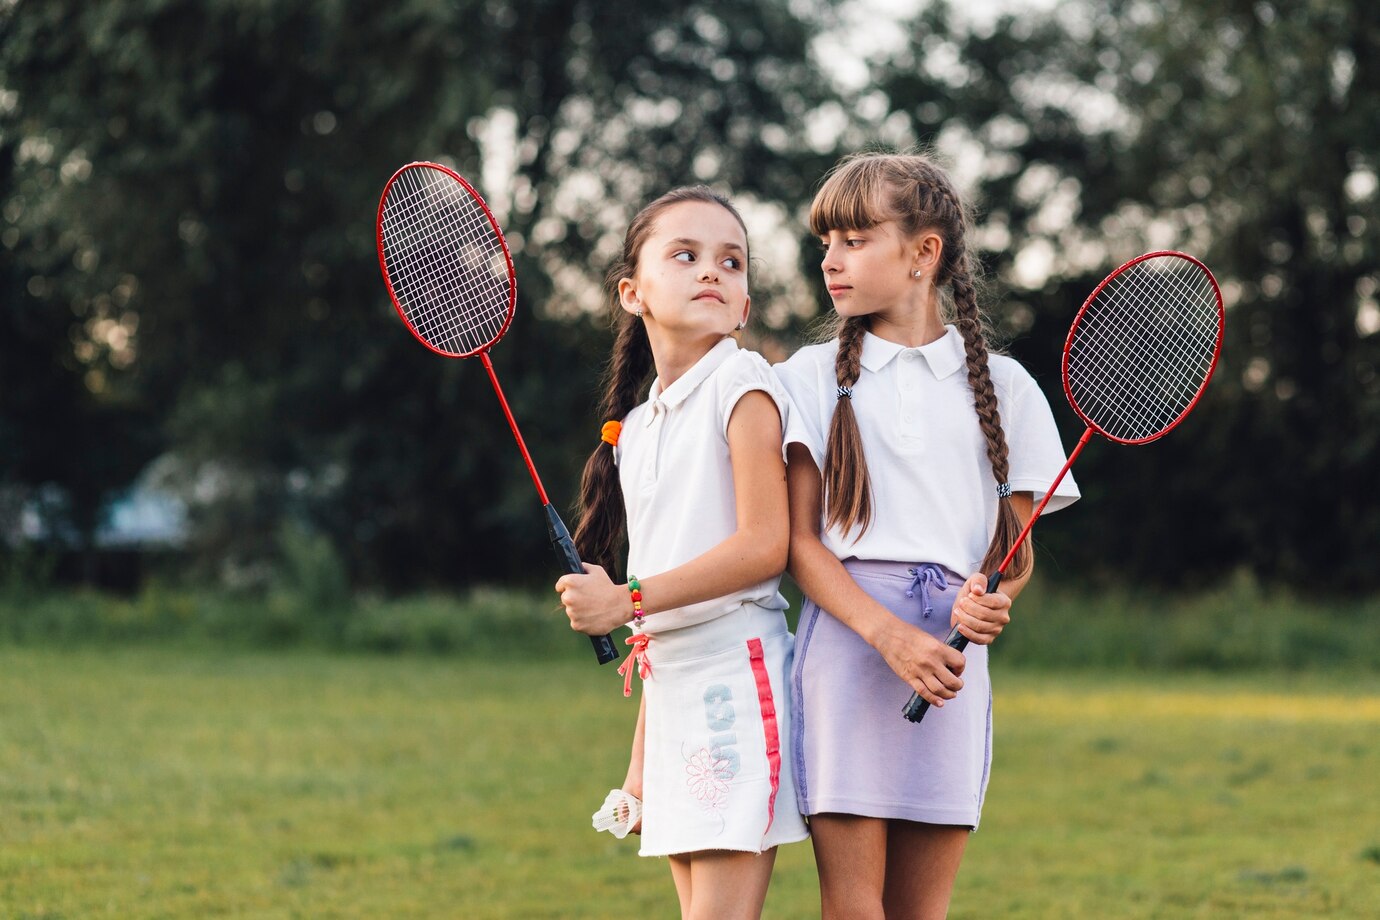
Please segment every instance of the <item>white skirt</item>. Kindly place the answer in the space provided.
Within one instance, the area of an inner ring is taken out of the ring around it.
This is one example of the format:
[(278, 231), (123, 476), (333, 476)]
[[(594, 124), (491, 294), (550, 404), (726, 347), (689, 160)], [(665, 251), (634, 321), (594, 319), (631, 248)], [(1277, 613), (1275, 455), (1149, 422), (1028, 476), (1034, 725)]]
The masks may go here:
[(794, 643), (782, 613), (748, 603), (739, 610), (707, 622), (651, 635), (646, 651), (651, 673), (644, 681), (646, 711), (641, 856), (663, 856), (709, 850), (758, 852), (808, 837), (806, 826), (798, 813), (789, 738), (791, 724), (789, 682)]

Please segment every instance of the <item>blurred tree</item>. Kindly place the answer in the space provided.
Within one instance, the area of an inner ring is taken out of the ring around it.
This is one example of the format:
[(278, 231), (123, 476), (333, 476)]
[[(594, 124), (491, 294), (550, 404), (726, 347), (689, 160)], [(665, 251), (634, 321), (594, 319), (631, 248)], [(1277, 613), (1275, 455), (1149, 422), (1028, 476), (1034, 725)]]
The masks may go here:
[(0, 368), (24, 381), (0, 394), (8, 484), (56, 483), (90, 509), (156, 455), (172, 453), (169, 480), (191, 501), (199, 560), (224, 575), (264, 583), (281, 521), (296, 520), (330, 535), (359, 582), (392, 585), (525, 575), (543, 581), (550, 570), (539, 509), (480, 368), (437, 359), (413, 343), (393, 316), (378, 275), (371, 228), (378, 195), (391, 170), (411, 159), (438, 159), (484, 179), (516, 250), (520, 283), (519, 318), (493, 356), (553, 497), (570, 500), (582, 456), (598, 430), (588, 411), (607, 339), (595, 284), (633, 210), (665, 186), (707, 180), (768, 201), (798, 202), (833, 153), (805, 142), (806, 118), (832, 94), (807, 57), (814, 26), (787, 0), (741, 5), (713, 0), (671, 8), (580, 0), (456, 0), (385, 5), (346, 0), (267, 5), (249, 0), (11, 0), (0, 4), (0, 164), (7, 333), (0, 343)]
[(875, 73), (891, 133), (963, 151), (957, 169), (971, 177), (984, 207), (979, 237), (988, 263), (1007, 293), (998, 309), (1016, 354), (1038, 373), (1070, 435), (1076, 426), (1058, 391), (1060, 345), (1076, 308), (1100, 277), (1125, 258), (1153, 248), (1181, 248), (1203, 257), (1223, 285), (1228, 311), (1225, 354), (1202, 407), (1171, 437), (1147, 447), (1124, 449), (1104, 444), (1083, 454), (1078, 472), (1088, 502), (1042, 532), (1058, 564), (1083, 572), (1170, 584), (1202, 582), (1247, 567), (1265, 578), (1334, 591), (1380, 587), (1369, 551), (1380, 543), (1380, 505), (1370, 484), (1380, 463), (1380, 218), (1376, 209), (1380, 146), (1380, 7), (1362, 0), (1326, 0), (1305, 4), (1211, 0), (1062, 3), (1052, 15), (1007, 17), (975, 30), (960, 26), (948, 5), (932, 5), (912, 23), (909, 46)]
[[(127, 484), (139, 470), (147, 450), (148, 415), (143, 408), (120, 393), (105, 394), (103, 370), (74, 344), (73, 334), (84, 340), (89, 330), (105, 337), (122, 332), (110, 294), (98, 293), (105, 312), (93, 312), (91, 300), (83, 297), (64, 302), (60, 294), (66, 274), (88, 272), (79, 245), (47, 224), (36, 201), (38, 232), (22, 235), (17, 227), (28, 218), (25, 196), (13, 194), (0, 203), (5, 223), (0, 232), (0, 439), (0, 553), (20, 537), (20, 513), (25, 506), (43, 509), (43, 529), (31, 535), (41, 552), (80, 554), (78, 571), (89, 581), (94, 566), (93, 541), (103, 500), (110, 490)], [(32, 175), (41, 188), (53, 187), (71, 174), (50, 164), (51, 150), (39, 139), (20, 144), (16, 138), (0, 134), (0, 189), (12, 188), (22, 164), (39, 164)], [(0, 118), (14, 104), (12, 96), (0, 88)], [(60, 482), (61, 490), (42, 488)]]
[[(748, 209), (790, 228), (841, 139), (827, 126), (852, 118), (841, 143), (931, 141), (950, 151), (984, 207), (978, 241), (1004, 294), (997, 311), (1015, 354), (1036, 371), (1073, 434), (1057, 388), (1059, 347), (1077, 304), (1114, 263), (1146, 249), (1173, 245), (1202, 255), (1223, 283), (1230, 307), (1227, 350), (1205, 404), (1171, 439), (1131, 451), (1100, 444), (1079, 462), (1087, 503), (1041, 530), (1058, 563), (1082, 573), (1174, 583), (1206, 581), (1234, 567), (1301, 584), (1324, 572), (1331, 590), (1380, 586), (1366, 551), (1380, 541), (1380, 508), (1369, 488), (1380, 436), (1377, 172), (1380, 167), (1380, 12), (1358, 0), (1286, 5), (1209, 0), (1066, 2), (1051, 13), (964, 27), (946, 4), (929, 4), (911, 25), (909, 47), (877, 67), (867, 87), (840, 101), (811, 49), (838, 3), (704, 1), (667, 7), (585, 0), (422, 0), (389, 7), (344, 0), (265, 5), (247, 0), (0, 0), (0, 511), (48, 483), (61, 487), (72, 532), (90, 534), (103, 499), (156, 456), (192, 504), (202, 568), (264, 583), (285, 520), (329, 535), (358, 583), (400, 585), (551, 574), (532, 491), (480, 368), (435, 358), (410, 340), (387, 305), (372, 248), (377, 196), (391, 170), (411, 159), (441, 159), (480, 179), (516, 250), (520, 316), (493, 356), (553, 498), (567, 503), (598, 423), (589, 414), (607, 341), (597, 282), (636, 207), (671, 184), (703, 180), (731, 188)], [(810, 300), (785, 301), (779, 270), (753, 292), (769, 336), (788, 342)]]

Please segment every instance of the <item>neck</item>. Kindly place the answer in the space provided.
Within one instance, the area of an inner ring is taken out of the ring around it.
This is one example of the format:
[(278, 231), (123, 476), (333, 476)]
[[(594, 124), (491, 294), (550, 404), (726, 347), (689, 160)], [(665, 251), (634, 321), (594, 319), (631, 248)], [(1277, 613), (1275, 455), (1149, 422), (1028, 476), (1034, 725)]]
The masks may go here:
[(915, 347), (929, 344), (943, 337), (946, 331), (939, 313), (937, 296), (932, 285), (927, 283), (923, 285), (916, 285), (912, 293), (900, 302), (871, 314), (869, 331), (880, 338), (907, 347)]
[(898, 315), (894, 312), (880, 312), (872, 315), (869, 332), (883, 339), (907, 347), (923, 346), (938, 340), (947, 333), (936, 309), (924, 309)]
[(668, 335), (652, 323), (648, 323), (647, 330), (658, 380), (663, 391), (671, 386), (725, 337), (717, 334), (701, 336), (689, 340)]

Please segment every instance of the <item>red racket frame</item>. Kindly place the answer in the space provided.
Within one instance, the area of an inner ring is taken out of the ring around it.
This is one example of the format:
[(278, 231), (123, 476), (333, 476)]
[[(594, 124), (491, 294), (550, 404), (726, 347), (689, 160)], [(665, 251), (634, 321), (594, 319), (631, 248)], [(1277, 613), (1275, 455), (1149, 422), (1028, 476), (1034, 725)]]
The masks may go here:
[[(423, 345), (434, 353), (449, 358), (464, 358), (477, 355), (484, 367), (543, 506), (553, 547), (568, 573), (583, 574), (585, 570), (566, 527), (549, 498), (502, 389), (488, 352), (507, 332), (515, 313), (517, 290), (516, 273), (509, 248), (501, 228), (482, 196), (464, 177), (444, 165), (425, 161), (416, 161), (399, 168), (386, 183), (376, 212), (376, 244), (381, 271), (391, 302), (408, 331)], [(399, 178), (412, 169), (435, 169), (457, 181), (480, 207), (502, 249), (508, 274), (508, 304), (502, 327), (486, 343), (470, 351), (461, 353), (437, 348), (419, 332), (403, 310), (389, 276), (383, 236), (383, 218), (390, 191)], [(610, 636), (589, 636), (600, 664), (617, 660), (621, 656)]]

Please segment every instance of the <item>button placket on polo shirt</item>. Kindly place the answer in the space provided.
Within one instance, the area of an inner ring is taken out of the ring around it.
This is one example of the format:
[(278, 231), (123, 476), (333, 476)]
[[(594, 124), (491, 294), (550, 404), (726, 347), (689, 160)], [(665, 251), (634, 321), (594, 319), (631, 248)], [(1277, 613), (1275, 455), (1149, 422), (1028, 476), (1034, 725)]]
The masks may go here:
[(641, 486), (644, 491), (649, 491), (655, 486), (659, 473), (659, 463), (667, 409), (664, 403), (658, 398), (651, 403), (646, 424), (649, 453), (648, 461), (645, 465)]
[(918, 350), (907, 349), (901, 352), (896, 367), (898, 382), (899, 426), (902, 439), (911, 443), (924, 439), (921, 423), (922, 416), (922, 396), (921, 375), (925, 373), (927, 367)]

